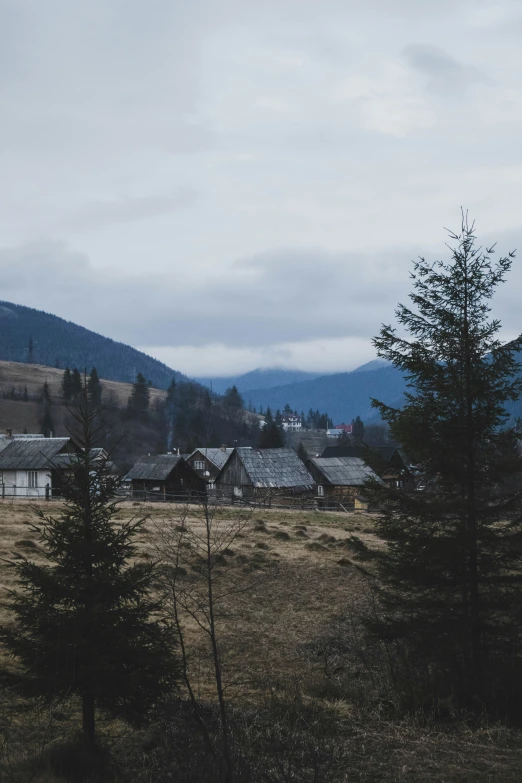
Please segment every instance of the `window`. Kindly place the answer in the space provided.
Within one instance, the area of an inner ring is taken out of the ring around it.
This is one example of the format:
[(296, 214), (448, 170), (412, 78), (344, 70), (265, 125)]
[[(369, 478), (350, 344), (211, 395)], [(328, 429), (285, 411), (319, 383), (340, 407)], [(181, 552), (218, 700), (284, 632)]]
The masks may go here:
[(318, 496), (324, 497), (324, 486), (322, 485), (318, 485)]
[(235, 497), (242, 498), (243, 494), (242, 487), (240, 486), (234, 486), (234, 488), (233, 492)]
[(201, 460), (195, 460), (194, 463), (194, 469), (197, 470), (204, 470), (205, 468), (205, 461)]
[(37, 488), (38, 486), (38, 472), (36, 471), (28, 471), (28, 487), (31, 488)]
[(216, 486), (214, 481), (209, 481), (207, 485), (208, 491), (215, 491)]

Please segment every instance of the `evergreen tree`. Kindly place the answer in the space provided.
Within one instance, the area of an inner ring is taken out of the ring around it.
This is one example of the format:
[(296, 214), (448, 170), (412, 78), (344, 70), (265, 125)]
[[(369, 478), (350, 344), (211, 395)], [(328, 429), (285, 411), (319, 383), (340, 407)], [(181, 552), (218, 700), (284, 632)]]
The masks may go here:
[(388, 545), (378, 558), (385, 589), (382, 595), (382, 618), (369, 624), (376, 632), (410, 654), (411, 672), (424, 670), (431, 700), (449, 695), (469, 705), (507, 711), (510, 701), (517, 710), (522, 696), (522, 531), (520, 479), (522, 471), (517, 429), (509, 426), (504, 404), (517, 398), (522, 390), (517, 353), (522, 346), (522, 338), (503, 345), (497, 337), (501, 322), (490, 317), (490, 298), (509, 270), (513, 254), (492, 262), (492, 251), (478, 248), (473, 227), (464, 217), (460, 234), (450, 235), (455, 244), (448, 262), (429, 263), (422, 258), (414, 265), (412, 307), (399, 305), (396, 312), (402, 332), (385, 325), (374, 342), (379, 354), (405, 373), (409, 383), (403, 408), (398, 409), (373, 401), (395, 437), (422, 472), (423, 492), (410, 492), (379, 487), (371, 489), (372, 500), (379, 503), (383, 514), (377, 519), (377, 532)]
[(237, 387), (234, 384), (232, 387), (228, 388), (225, 392), (223, 399), (224, 404), (229, 407), (237, 409), (243, 409), (244, 405), (244, 402), (242, 397), (238, 391)]
[(80, 432), (73, 437), (77, 453), (71, 456), (71, 474), (65, 481), (63, 489), (65, 506), (58, 517), (48, 516), (41, 510), (35, 510), (40, 522), (32, 528), (39, 538), (39, 554), (45, 557), (45, 564), (37, 564), (21, 556), (12, 564), (18, 579), (18, 589), (10, 592), (10, 605), (17, 623), (2, 632), (4, 645), (20, 662), (39, 693), (50, 698), (75, 693), (81, 699), (83, 735), (90, 748), (95, 744), (97, 709), (139, 720), (153, 703), (171, 691), (178, 675), (171, 629), (155, 619), (161, 607), (151, 597), (155, 566), (134, 563), (137, 553), (135, 541), (143, 525), (143, 519), (122, 524), (113, 520), (119, 508), (114, 495), (120, 483), (103, 460), (92, 460), (93, 438), (98, 426), (95, 413), (88, 413), (86, 394), (76, 418)]
[(62, 394), (63, 400), (66, 404), (71, 401), (73, 397), (73, 381), (71, 372), (69, 368), (70, 367), (66, 367), (63, 374), (62, 383)]
[(102, 387), (96, 368), (93, 367), (87, 380), (87, 390), (88, 396), (91, 406), (97, 408), (101, 406), (102, 392)]
[(175, 378), (173, 378), (170, 383), (167, 392), (166, 402), (167, 406), (173, 405), (175, 401), (175, 397), (177, 385)]
[(265, 414), (265, 418), (266, 426), (267, 426), (273, 423), (273, 416), (270, 407), (267, 407), (266, 413)]
[(128, 412), (134, 417), (140, 419), (145, 419), (147, 416), (150, 400), (150, 390), (147, 382), (144, 376), (140, 373), (138, 373), (129, 398), (128, 405)]
[(82, 395), (83, 391), (83, 383), (82, 376), (78, 369), (74, 366), (71, 376), (71, 400), (77, 399)]
[(365, 431), (364, 424), (359, 415), (352, 420), (352, 439), (357, 443), (361, 443), (364, 439), (364, 433)]
[(267, 424), (261, 431), (259, 439), (259, 448), (282, 448), (285, 444), (284, 437), (280, 429), (274, 421), (270, 424)]

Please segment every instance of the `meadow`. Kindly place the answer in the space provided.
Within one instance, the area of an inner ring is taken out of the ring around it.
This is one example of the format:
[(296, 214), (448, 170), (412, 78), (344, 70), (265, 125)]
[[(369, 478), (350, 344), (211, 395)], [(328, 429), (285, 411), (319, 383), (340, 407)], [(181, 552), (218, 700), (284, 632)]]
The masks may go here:
[[(446, 717), (436, 723), (422, 716), (400, 716), (388, 696), (385, 673), (363, 643), (357, 615), (369, 605), (374, 574), (359, 556), (354, 536), (377, 548), (381, 545), (374, 531), (374, 516), (363, 512), (350, 514), (255, 509), (248, 512), (219, 507), (212, 523), (221, 546), (214, 576), (216, 588), (216, 626), (222, 661), (226, 700), (234, 727), (238, 756), (238, 780), (290, 783), (294, 781), (446, 781), (452, 783), (520, 780), (522, 767), (521, 731), (452, 716), (449, 704)], [(112, 779), (120, 781), (216, 781), (197, 738), (178, 743), (171, 728), (184, 735), (178, 715), (167, 732), (165, 716), (151, 727), (130, 728), (113, 720), (102, 723), (101, 731), (117, 760)], [(58, 782), (52, 748), (68, 742), (79, 722), (75, 700), (54, 710), (39, 711), (37, 719), (23, 700), (5, 693), (3, 705), (2, 780)], [(140, 515), (148, 518), (139, 536), (138, 558), (145, 562), (169, 557), (169, 543), (180, 543), (178, 530), (186, 529), (198, 536), (204, 536), (204, 516), (199, 508), (124, 502), (117, 517), (122, 521)], [(31, 525), (37, 521), (30, 501), (4, 501), (0, 503), (0, 586), (3, 598), (16, 584), (8, 562), (21, 555), (37, 560), (41, 558)], [(216, 695), (208, 637), (192, 616), (184, 615), (182, 623), (187, 653), (187, 671), (195, 697), (212, 724)], [(41, 505), (46, 514), (60, 514), (60, 505), (53, 502)], [(2, 602), (1, 622), (13, 621)], [(188, 703), (185, 688), (181, 687), (179, 705)], [(17, 665), (3, 656), (3, 665), (10, 671)]]

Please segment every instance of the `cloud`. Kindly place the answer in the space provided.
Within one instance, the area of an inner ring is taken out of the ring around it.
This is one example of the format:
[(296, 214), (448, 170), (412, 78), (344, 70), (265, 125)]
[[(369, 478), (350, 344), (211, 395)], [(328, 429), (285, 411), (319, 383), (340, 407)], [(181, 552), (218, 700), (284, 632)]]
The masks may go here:
[(139, 197), (108, 201), (97, 201), (87, 204), (65, 219), (64, 226), (81, 231), (101, 228), (120, 223), (126, 223), (149, 219), (185, 209), (195, 203), (198, 194), (191, 188), (180, 189), (176, 195), (168, 196), (161, 196)]
[(233, 349), (258, 351), (269, 345), (345, 337), (364, 339), (378, 327), (384, 307), (390, 312), (403, 286), (399, 281), (402, 262), (396, 256), (380, 257), (333, 254), (317, 249), (274, 251), (239, 260), (228, 270), (218, 271), (199, 281), (184, 280), (174, 274), (152, 274), (147, 270), (140, 274), (117, 276), (113, 271), (96, 269), (84, 254), (72, 252), (63, 242), (41, 242), (0, 250), (0, 275), (3, 282), (2, 298), (50, 311), (112, 337), (133, 344), (173, 347), (202, 346), (217, 342)]
[(141, 350), (192, 377), (198, 377), (203, 373), (215, 377), (232, 374), (240, 374), (259, 367), (298, 369), (327, 373), (348, 371), (375, 357), (375, 352), (369, 339), (348, 338), (329, 339), (282, 343), (250, 348), (233, 348), (218, 342), (200, 346), (189, 345), (172, 347), (158, 346), (136, 346)]
[[(522, 12), (512, 0), (440, 0), (436, 4), (409, 0), (201, 0), (92, 0), (88, 3), (62, 0), (0, 2), (0, 85), (3, 113), (0, 129), (0, 237), (0, 297), (48, 310), (132, 344), (177, 351), (173, 359), (230, 363), (271, 359), (337, 362), (342, 339), (367, 341), (408, 292), (409, 259), (443, 246), (445, 225), (453, 225), (462, 204), (494, 238), (509, 230), (521, 235), (519, 209), (522, 123), (521, 60), (516, 35)], [(501, 293), (502, 318), (516, 327), (516, 294)]]
[(442, 48), (431, 45), (411, 45), (404, 50), (404, 55), (410, 67), (427, 77), (427, 85), (429, 89), (436, 93), (449, 95), (454, 94), (461, 94), (474, 84), (488, 81), (488, 77), (474, 66), (466, 65), (461, 63), (455, 59)]

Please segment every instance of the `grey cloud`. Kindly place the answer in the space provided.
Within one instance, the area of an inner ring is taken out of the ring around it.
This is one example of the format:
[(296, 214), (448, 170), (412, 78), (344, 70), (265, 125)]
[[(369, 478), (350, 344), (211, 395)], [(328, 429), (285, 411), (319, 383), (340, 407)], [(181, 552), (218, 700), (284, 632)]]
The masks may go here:
[(431, 45), (417, 45), (407, 47), (404, 51), (404, 55), (411, 68), (415, 69), (428, 78), (428, 87), (437, 93), (461, 93), (475, 83), (488, 81), (488, 77), (475, 67), (463, 64), (454, 59), (445, 49)]
[(119, 200), (91, 202), (65, 219), (64, 224), (67, 228), (81, 230), (88, 230), (106, 227), (119, 223), (127, 223), (156, 217), (190, 207), (197, 199), (197, 192), (190, 188), (183, 188), (176, 195), (133, 198), (128, 198)]
[(1, 298), (46, 310), (131, 344), (166, 345), (202, 345), (217, 341), (229, 346), (257, 346), (280, 342), (344, 336), (366, 336), (375, 332), (386, 310), (390, 315), (403, 287), (393, 271), (398, 263), (396, 256), (376, 258), (343, 254), (330, 254), (320, 250), (288, 250), (263, 254), (237, 262), (231, 269), (197, 284), (182, 284), (175, 274), (116, 275), (93, 268), (85, 256), (70, 251), (63, 243), (49, 242), (0, 250), (0, 274), (3, 284)]

